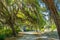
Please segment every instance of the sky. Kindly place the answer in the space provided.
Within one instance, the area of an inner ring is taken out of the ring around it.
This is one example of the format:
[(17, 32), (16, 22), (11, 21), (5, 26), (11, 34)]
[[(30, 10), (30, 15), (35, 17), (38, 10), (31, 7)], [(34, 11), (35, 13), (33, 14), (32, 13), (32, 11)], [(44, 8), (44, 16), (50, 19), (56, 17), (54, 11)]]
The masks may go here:
[[(58, 12), (60, 12), (60, 0), (54, 0), (56, 8), (57, 8)], [(39, 3), (41, 8), (46, 7), (47, 8), (47, 6), (45, 5), (46, 4), (41, 1), (43, 0), (39, 0)], [(48, 16), (49, 14), (48, 9), (47, 12), (43, 12), (43, 14), (47, 15), (45, 17), (47, 21), (49, 18)]]

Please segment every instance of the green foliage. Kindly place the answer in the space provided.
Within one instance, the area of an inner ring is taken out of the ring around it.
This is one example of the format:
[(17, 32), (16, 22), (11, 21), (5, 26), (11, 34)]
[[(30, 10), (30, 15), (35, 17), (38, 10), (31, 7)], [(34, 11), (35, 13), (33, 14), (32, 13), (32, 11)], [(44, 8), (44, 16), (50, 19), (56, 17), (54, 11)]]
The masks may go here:
[(5, 38), (5, 34), (0, 34), (0, 40), (4, 40)]
[(8, 37), (12, 36), (12, 30), (8, 29), (6, 29), (5, 31), (4, 29), (6, 37)]
[[(45, 12), (47, 9), (44, 7), (42, 8), (40, 7), (40, 4), (39, 4), (38, 0), (23, 0), (22, 2), (21, 0), (5, 0), (4, 2), (2, 2), (0, 4), (3, 4), (3, 5), (0, 5), (0, 6), (4, 6), (2, 7), (3, 9), (0, 8), (1, 10), (0, 10), (0, 14), (1, 16), (0, 17), (1, 20), (0, 21), (3, 24), (4, 28), (2, 28), (0, 27), (1, 28), (1, 33), (3, 33), (4, 34), (5, 32), (6, 36), (11, 36), (12, 35), (12, 31), (13, 31), (12, 27), (16, 30), (17, 34), (19, 31), (21, 31), (20, 28), (24, 25), (26, 25), (26, 27), (28, 27), (28, 29), (27, 29), (28, 32), (30, 29), (29, 27), (33, 26), (33, 28), (34, 30), (38, 30), (39, 29), (39, 32), (41, 30), (44, 31), (44, 27), (46, 25), (46, 20), (45, 21), (42, 13), (42, 11)], [(53, 24), (51, 29), (53, 30), (55, 29), (55, 25)], [(5, 27), (6, 25), (8, 26), (8, 29)], [(2, 30), (2, 29), (4, 29)], [(1, 25), (0, 25), (1, 26)], [(13, 25), (13, 26), (12, 26)], [(12, 27), (11, 26), (12, 26)], [(6, 29), (5, 28), (6, 28)], [(11, 29), (10, 28), (11, 28)]]
[(15, 0), (5, 0), (7, 5), (12, 5), (14, 1)]
[(52, 31), (56, 29), (56, 25), (54, 23), (53, 25), (52, 23), (51, 28)]

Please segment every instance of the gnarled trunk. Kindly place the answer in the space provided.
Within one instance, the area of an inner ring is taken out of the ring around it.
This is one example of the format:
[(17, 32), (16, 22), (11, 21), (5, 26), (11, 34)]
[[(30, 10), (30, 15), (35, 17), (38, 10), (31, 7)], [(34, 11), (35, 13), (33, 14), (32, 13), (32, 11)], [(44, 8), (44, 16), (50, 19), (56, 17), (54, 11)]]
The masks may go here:
[(50, 10), (51, 16), (54, 20), (57, 27), (58, 34), (59, 36), (59, 40), (60, 38), (60, 18), (56, 9), (55, 4), (54, 6), (54, 1), (52, 0), (43, 0), (43, 2), (47, 5), (49, 10)]
[(11, 27), (12, 31), (14, 37), (16, 37), (16, 31), (13, 25), (13, 24), (9, 27)]
[(12, 30), (13, 36), (16, 37), (16, 31), (14, 27), (14, 23), (15, 21), (13, 16), (10, 16), (7, 22), (8, 22), (8, 23)]

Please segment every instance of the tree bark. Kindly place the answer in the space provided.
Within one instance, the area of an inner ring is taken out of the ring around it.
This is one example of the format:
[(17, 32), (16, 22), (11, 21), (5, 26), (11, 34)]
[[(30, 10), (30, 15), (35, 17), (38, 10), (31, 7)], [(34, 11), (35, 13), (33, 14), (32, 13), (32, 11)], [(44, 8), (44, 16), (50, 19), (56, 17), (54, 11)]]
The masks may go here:
[(12, 31), (14, 37), (16, 37), (16, 31), (13, 24), (9, 27), (11, 27)]
[(43, 1), (46, 5), (47, 6), (48, 6), (49, 11), (50, 9), (51, 16), (54, 20), (55, 24), (56, 24), (59, 37), (60, 40), (60, 15), (59, 17), (55, 4), (54, 6), (54, 1), (52, 0), (43, 0)]
[(14, 27), (14, 22), (16, 21), (12, 19), (14, 19), (13, 16), (10, 16), (8, 20), (8, 24), (9, 24), (12, 30), (13, 36), (16, 37), (16, 31)]

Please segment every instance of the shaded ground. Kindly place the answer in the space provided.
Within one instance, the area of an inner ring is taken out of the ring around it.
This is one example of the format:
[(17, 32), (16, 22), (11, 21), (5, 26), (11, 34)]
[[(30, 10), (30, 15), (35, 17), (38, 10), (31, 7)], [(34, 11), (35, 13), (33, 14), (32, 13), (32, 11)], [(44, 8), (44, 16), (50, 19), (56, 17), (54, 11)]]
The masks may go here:
[(46, 33), (39, 35), (42, 36), (47, 36), (48, 38), (52, 38), (59, 39), (57, 31), (53, 31), (49, 32), (44, 32)]
[[(30, 34), (29, 36), (29, 34), (23, 35), (24, 36), (14, 38), (13, 40), (58, 40), (59, 38), (57, 32), (56, 31), (52, 32), (54, 31), (50, 32), (47, 32), (40, 35), (34, 35)], [(12, 40), (11, 38), (10, 40)]]

